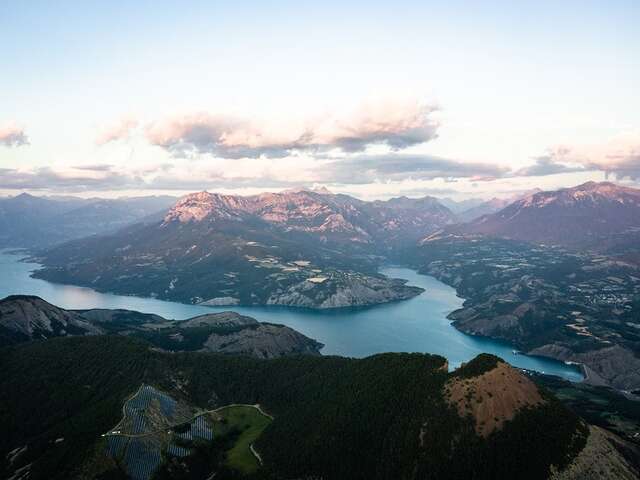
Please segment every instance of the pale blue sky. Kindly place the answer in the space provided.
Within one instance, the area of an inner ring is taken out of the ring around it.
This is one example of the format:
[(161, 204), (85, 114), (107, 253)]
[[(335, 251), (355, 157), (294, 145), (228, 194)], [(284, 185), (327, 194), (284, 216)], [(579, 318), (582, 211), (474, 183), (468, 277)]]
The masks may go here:
[[(334, 189), (371, 197), (453, 190), (462, 195), (504, 193), (537, 184), (550, 187), (603, 178), (603, 170), (640, 178), (640, 32), (640, 1), (486, 2), (140, 2), (0, 1), (0, 180), (0, 190), (71, 191), (109, 195), (166, 189), (178, 192), (204, 188), (242, 192), (282, 188), (295, 183), (325, 183)], [(313, 124), (314, 139), (323, 138), (325, 150), (337, 145), (335, 139), (348, 130), (367, 139), (379, 138), (379, 122), (393, 116), (392, 136), (404, 135), (402, 114), (415, 115), (411, 102), (438, 107), (437, 113), (426, 109), (436, 132), (392, 152), (371, 141), (363, 151), (318, 151), (315, 147), (276, 158), (227, 158), (217, 147), (203, 146), (201, 135), (187, 156), (148, 139), (152, 125), (172, 125), (170, 138), (183, 144), (197, 114), (197, 128), (223, 122), (225, 135), (229, 135), (229, 118), (252, 122), (252, 126), (231, 132), (244, 138), (250, 130), (253, 145), (288, 143), (299, 126)], [(523, 176), (524, 170), (542, 156), (551, 157), (546, 165), (579, 171), (559, 175)], [(125, 137), (99, 146), (95, 140), (124, 121), (138, 125)], [(29, 145), (2, 144), (2, 132), (24, 131)], [(443, 160), (455, 162), (450, 177), (442, 179)], [(556, 154), (558, 146), (568, 147), (571, 155)], [(359, 166), (362, 159), (370, 169), (365, 176)], [(606, 159), (622, 157), (610, 169)], [(469, 174), (461, 173), (460, 163), (469, 166)], [(397, 163), (396, 155), (413, 156)], [(345, 169), (353, 167), (353, 182)]]

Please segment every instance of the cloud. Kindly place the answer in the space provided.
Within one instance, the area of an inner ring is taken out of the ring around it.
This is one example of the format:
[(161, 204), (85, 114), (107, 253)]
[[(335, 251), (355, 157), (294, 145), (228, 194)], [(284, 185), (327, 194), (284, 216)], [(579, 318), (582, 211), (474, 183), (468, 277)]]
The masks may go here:
[(132, 118), (124, 118), (112, 125), (107, 126), (101, 129), (97, 136), (95, 141), (97, 145), (104, 145), (111, 142), (127, 139), (131, 133), (138, 125), (138, 121)]
[(604, 143), (591, 145), (564, 145), (550, 148), (545, 156), (536, 159), (536, 164), (516, 172), (515, 176), (538, 175), (548, 175), (558, 173), (594, 171), (603, 171), (607, 176), (612, 175), (618, 179), (629, 178), (634, 181), (640, 179), (640, 132), (629, 132), (619, 135)]
[(72, 168), (76, 170), (80, 170), (98, 172), (103, 172), (112, 171), (114, 168), (114, 166), (109, 164), (95, 164), (91, 165), (83, 165), (73, 166)]
[(186, 157), (190, 155), (207, 153), (224, 158), (252, 158), (261, 156), (274, 157), (284, 157), (303, 143), (304, 133), (297, 138), (277, 138), (274, 134), (260, 128), (248, 121), (222, 115), (212, 115), (205, 112), (181, 117), (177, 117), (154, 123), (147, 128), (146, 136), (151, 144), (163, 148), (178, 157)]
[(438, 123), (432, 118), (432, 114), (438, 109), (433, 106), (423, 105), (417, 102), (391, 103), (391, 102), (366, 105), (362, 107), (343, 118), (330, 118), (326, 121), (321, 123), (313, 133), (317, 143), (321, 145), (336, 146), (345, 152), (357, 152), (365, 150), (368, 145), (387, 145), (393, 150), (400, 150), (416, 145), (428, 142), (437, 136)]
[(434, 156), (390, 152), (378, 155), (362, 154), (346, 154), (341, 158), (305, 156), (266, 160), (258, 164), (250, 158), (212, 162), (206, 159), (189, 162), (188, 168), (180, 161), (133, 166), (129, 165), (91, 164), (81, 165), (64, 169), (40, 168), (30, 170), (22, 169), (5, 169), (0, 172), (0, 189), (19, 189), (81, 191), (97, 191), (131, 189), (144, 190), (188, 190), (192, 191), (206, 189), (275, 189), (314, 185), (351, 185), (355, 187), (371, 184), (391, 184), (409, 181), (423, 181), (442, 179), (446, 183), (452, 179), (466, 179), (472, 181), (491, 180), (508, 175), (508, 168), (488, 163), (467, 163)]
[(271, 189), (278, 189), (303, 186), (309, 184), (306, 182), (292, 181), (275, 178), (269, 176), (261, 177), (247, 177), (237, 176), (227, 177), (223, 175), (218, 175), (214, 173), (205, 173), (193, 177), (170, 175), (160, 175), (148, 181), (145, 185), (145, 189), (158, 190), (177, 190), (192, 191), (207, 190), (226, 189), (239, 190), (249, 188), (259, 189), (261, 191), (265, 191)]
[(19, 127), (14, 124), (9, 124), (4, 126), (0, 126), (0, 145), (8, 147), (18, 147), (26, 145), (29, 145), (29, 140), (23, 128)]
[(72, 192), (132, 190), (180, 190), (193, 191), (205, 189), (234, 188), (252, 187), (257, 188), (283, 188), (300, 185), (293, 181), (277, 179), (267, 175), (252, 177), (234, 175), (228, 176), (224, 172), (213, 169), (200, 169), (196, 171), (187, 171), (162, 164), (156, 168), (131, 171), (117, 171), (115, 166), (101, 165), (76, 167), (61, 170), (48, 167), (29, 169), (18, 169), (0, 168), (0, 189), (9, 190), (35, 190), (65, 192)]
[(593, 148), (567, 148), (564, 157), (583, 164), (588, 169), (597, 169), (602, 171), (609, 175), (613, 175), (619, 179), (628, 177), (633, 180), (640, 180), (640, 131), (621, 134), (602, 145), (598, 145)]
[(360, 155), (326, 162), (318, 170), (316, 181), (349, 184), (364, 184), (379, 181), (400, 181), (409, 179), (420, 180), (463, 178), (476, 181), (493, 180), (508, 174), (509, 169), (495, 164), (463, 162), (429, 155), (391, 153), (382, 155)]
[(586, 170), (584, 166), (572, 166), (559, 163), (558, 160), (553, 152), (549, 152), (549, 154), (535, 158), (535, 163), (531, 165), (518, 170), (513, 173), (513, 176), (517, 177), (526, 176), (543, 176), (576, 172), (581, 172)]
[(227, 188), (281, 188), (314, 185), (364, 185), (383, 182), (393, 183), (414, 180), (448, 179), (452, 177), (476, 180), (488, 180), (500, 177), (508, 173), (508, 169), (493, 164), (464, 163), (448, 159), (423, 155), (411, 155), (396, 153), (391, 153), (384, 155), (371, 155), (361, 154), (338, 159), (312, 159), (290, 158), (274, 161), (272, 165), (261, 170), (253, 170), (249, 168), (251, 160), (238, 160), (242, 163), (235, 168), (214, 167), (203, 164), (189, 171), (177, 168), (157, 174), (148, 185), (158, 189), (197, 189), (218, 187)]
[(0, 169), (0, 189), (33, 190), (54, 190), (58, 189), (66, 191), (75, 192), (101, 190), (116, 190), (126, 188), (140, 188), (143, 184), (143, 180), (136, 176), (115, 172), (101, 172), (96, 175), (90, 175), (72, 170), (58, 171), (48, 167), (44, 167), (31, 170)]
[(218, 157), (231, 159), (264, 157), (281, 158), (291, 155), (293, 151), (326, 152), (336, 149), (348, 153), (361, 152), (374, 145), (384, 145), (393, 150), (401, 150), (436, 138), (438, 123), (431, 117), (436, 108), (412, 102), (390, 102), (364, 106), (354, 111), (338, 116), (323, 116), (315, 119), (284, 125), (245, 119), (221, 114), (200, 113), (171, 118), (156, 122), (147, 127), (146, 136), (151, 144), (163, 148), (176, 156), (185, 157), (195, 154), (211, 154)]

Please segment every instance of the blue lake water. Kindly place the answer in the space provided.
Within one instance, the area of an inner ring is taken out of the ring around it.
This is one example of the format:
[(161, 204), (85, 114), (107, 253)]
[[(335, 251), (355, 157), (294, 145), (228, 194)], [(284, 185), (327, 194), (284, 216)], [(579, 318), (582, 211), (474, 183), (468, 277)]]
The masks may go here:
[(408, 280), (409, 284), (425, 288), (424, 293), (412, 299), (368, 308), (319, 311), (282, 307), (209, 307), (177, 303), (148, 298), (100, 293), (88, 288), (55, 284), (29, 277), (31, 272), (38, 268), (38, 264), (21, 262), (21, 255), (0, 251), (0, 298), (13, 294), (25, 294), (36, 295), (55, 305), (69, 309), (108, 308), (122, 308), (157, 314), (166, 318), (180, 320), (215, 311), (232, 310), (263, 321), (287, 325), (325, 344), (322, 354), (362, 357), (381, 352), (417, 352), (434, 353), (446, 357), (453, 369), (483, 352), (495, 354), (516, 366), (560, 376), (573, 381), (580, 381), (583, 377), (576, 367), (553, 360), (513, 353), (513, 347), (498, 341), (466, 335), (455, 329), (445, 316), (462, 305), (463, 300), (457, 296), (455, 290), (432, 277), (421, 275), (410, 269), (393, 267), (382, 269), (385, 275)]

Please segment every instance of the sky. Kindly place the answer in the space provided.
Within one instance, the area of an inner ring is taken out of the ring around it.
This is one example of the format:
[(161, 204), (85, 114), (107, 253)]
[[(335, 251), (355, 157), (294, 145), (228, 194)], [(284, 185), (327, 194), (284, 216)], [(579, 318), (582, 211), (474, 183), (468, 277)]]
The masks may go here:
[(243, 194), (319, 185), (367, 199), (427, 195), (456, 198), (506, 196), (535, 187), (551, 189), (607, 179), (634, 186), (640, 186), (640, 1), (396, 1), (392, 2), (214, 1), (4, 1), (0, 3), (0, 194), (30, 193), (112, 197), (207, 190)]

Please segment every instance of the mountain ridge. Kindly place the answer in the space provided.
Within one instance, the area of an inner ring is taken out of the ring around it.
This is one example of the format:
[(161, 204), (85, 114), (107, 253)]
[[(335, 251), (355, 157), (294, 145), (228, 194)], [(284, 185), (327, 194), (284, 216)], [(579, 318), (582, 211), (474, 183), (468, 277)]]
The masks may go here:
[(204, 192), (193, 193), (180, 199), (159, 222), (129, 227), (110, 235), (70, 242), (38, 254), (35, 259), (45, 267), (33, 276), (56, 282), (82, 284), (99, 290), (213, 305), (283, 305), (313, 308), (333, 308), (371, 305), (410, 298), (422, 292), (420, 288), (407, 286), (403, 281), (387, 278), (377, 273), (383, 253), (400, 250), (424, 235), (454, 221), (454, 215), (432, 197), (417, 199), (400, 198), (387, 201), (365, 202), (349, 196), (303, 190), (292, 192), (238, 196)]
[(640, 227), (640, 189), (621, 186), (610, 182), (587, 182), (578, 186), (551, 191), (538, 192), (517, 200), (495, 213), (483, 216), (469, 223), (452, 227), (449, 231), (456, 233), (477, 234), (508, 238), (537, 243), (558, 244), (576, 248), (587, 247), (596, 248), (613, 233), (631, 231)]
[(286, 355), (308, 354), (319, 355), (322, 344), (284, 325), (262, 323), (253, 318), (232, 312), (209, 313), (181, 321), (168, 320), (158, 315), (120, 309), (66, 310), (51, 304), (37, 296), (13, 295), (0, 300), (0, 347), (36, 340), (70, 336), (101, 335), (124, 335), (143, 339), (160, 349), (168, 351), (206, 351), (227, 354), (240, 354), (263, 358), (271, 358)]
[[(365, 243), (372, 243), (376, 238), (379, 230), (389, 231), (398, 230), (404, 235), (419, 238), (421, 231), (432, 231), (455, 220), (455, 215), (435, 198), (429, 196), (413, 199), (406, 197), (398, 197), (383, 201), (379, 200), (368, 202), (343, 194), (333, 194), (327, 190), (321, 192), (303, 189), (276, 193), (263, 193), (248, 196), (226, 195), (204, 191), (190, 194), (180, 199), (164, 218), (164, 225), (178, 220), (183, 223), (194, 221), (230, 219), (239, 220), (252, 216), (268, 223), (281, 226), (287, 231), (295, 231), (326, 234), (345, 233), (350, 241)], [(407, 215), (393, 218), (392, 214), (399, 215)], [(414, 216), (408, 219), (409, 214)]]
[(70, 240), (93, 235), (109, 233), (137, 222), (146, 221), (176, 202), (174, 197), (164, 196), (132, 197), (115, 199), (68, 197), (39, 197), (25, 193), (12, 197), (0, 198), (0, 248), (11, 247), (35, 249), (50, 247)]

